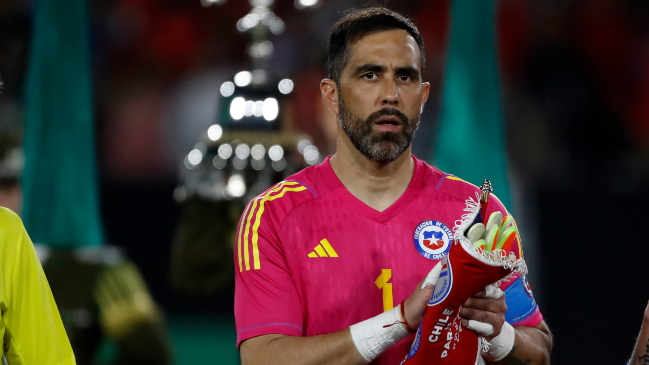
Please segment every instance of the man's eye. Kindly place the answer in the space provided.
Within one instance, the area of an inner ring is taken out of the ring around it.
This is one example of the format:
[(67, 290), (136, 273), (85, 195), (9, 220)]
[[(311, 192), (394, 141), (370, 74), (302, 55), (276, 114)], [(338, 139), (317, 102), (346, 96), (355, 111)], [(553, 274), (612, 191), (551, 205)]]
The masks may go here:
[(413, 79), (408, 75), (402, 75), (398, 78), (402, 81), (410, 81)]
[(371, 72), (365, 74), (362, 76), (366, 79), (372, 80), (377, 78), (378, 77), (375, 73)]

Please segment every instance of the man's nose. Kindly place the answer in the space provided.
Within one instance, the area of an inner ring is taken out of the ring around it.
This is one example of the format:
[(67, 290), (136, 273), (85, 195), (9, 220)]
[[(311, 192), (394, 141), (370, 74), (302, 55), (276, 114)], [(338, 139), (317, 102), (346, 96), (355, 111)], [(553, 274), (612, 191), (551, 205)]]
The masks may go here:
[(394, 106), (398, 105), (399, 96), (397, 87), (396, 83), (392, 80), (385, 80), (384, 85), (383, 96), (381, 104), (385, 106), (389, 105)]

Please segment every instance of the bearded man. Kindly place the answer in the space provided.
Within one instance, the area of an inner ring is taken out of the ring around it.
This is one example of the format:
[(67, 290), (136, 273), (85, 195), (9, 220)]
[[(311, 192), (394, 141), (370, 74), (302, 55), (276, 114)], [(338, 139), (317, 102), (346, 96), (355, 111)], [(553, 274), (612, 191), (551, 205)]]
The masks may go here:
[[(329, 42), (329, 77), (320, 84), (324, 102), (339, 118), (336, 154), (272, 187), (248, 203), (239, 223), (235, 257), (236, 271), (235, 313), (242, 364), (363, 364), (373, 361), (377, 364), (399, 364), (407, 354), (431, 296), (439, 270), (429, 271), (449, 252), (454, 222), (464, 214), (465, 200), (479, 192), (478, 188), (428, 165), (411, 154), (411, 145), (430, 86), (422, 81), (424, 60), (423, 42), (415, 25), (402, 15), (381, 7), (352, 11), (334, 25)], [(524, 277), (500, 287), (506, 294), (497, 299), (487, 298), (484, 290), (467, 300), (460, 312), (469, 331), (479, 322), (491, 330), (483, 335), (503, 352), (485, 355), (483, 360), (508, 364), (548, 364), (552, 338)], [(506, 209), (493, 196), (487, 214), (498, 211), (507, 216)], [(522, 257), (520, 243), (512, 246), (511, 254)]]

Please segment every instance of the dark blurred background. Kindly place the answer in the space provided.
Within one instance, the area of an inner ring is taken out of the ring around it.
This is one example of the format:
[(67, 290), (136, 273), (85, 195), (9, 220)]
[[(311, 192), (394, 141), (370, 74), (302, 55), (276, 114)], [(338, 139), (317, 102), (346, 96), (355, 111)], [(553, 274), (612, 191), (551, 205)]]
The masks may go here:
[[(531, 270), (531, 283), (541, 310), (555, 335), (552, 363), (624, 364), (630, 355), (649, 294), (649, 250), (642, 234), (649, 187), (649, 2), (636, 0), (545, 0), (498, 0), (497, 27), (502, 96), (512, 197)], [(233, 313), (233, 285), (204, 298), (191, 298), (171, 289), (169, 281), (172, 241), (182, 207), (173, 197), (182, 160), (217, 119), (221, 84), (249, 66), (248, 39), (237, 30), (237, 21), (251, 10), (247, 1), (169, 0), (90, 0), (94, 100), (101, 209), (107, 241), (122, 248), (140, 269), (154, 297), (166, 313), (176, 364), (205, 363), (238, 364)], [(316, 6), (298, 10), (293, 0), (276, 0), (273, 10), (285, 23), (285, 32), (273, 38), (274, 54), (266, 68), (295, 83), (283, 120), (294, 130), (308, 134), (323, 155), (334, 152), (326, 134), (334, 121), (320, 100), (319, 81), (325, 77), (326, 41), (331, 26), (345, 9), (365, 5), (365, 1), (321, 0)], [(427, 53), (426, 78), (432, 89), (413, 148), (414, 154), (432, 162), (432, 147), (439, 119), (449, 27), (450, 0), (388, 0), (381, 4), (414, 17), (424, 39)], [(24, 119), (24, 96), (34, 2), (30, 0), (3, 0), (0, 4), (0, 73), (5, 85), (0, 97), (0, 127), (20, 127)]]

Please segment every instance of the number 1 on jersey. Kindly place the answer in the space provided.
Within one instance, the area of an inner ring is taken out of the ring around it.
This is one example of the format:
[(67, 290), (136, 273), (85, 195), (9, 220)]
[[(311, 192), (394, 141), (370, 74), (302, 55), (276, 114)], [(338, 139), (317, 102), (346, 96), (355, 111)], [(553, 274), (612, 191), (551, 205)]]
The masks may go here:
[(391, 278), (391, 269), (383, 269), (381, 275), (376, 279), (375, 283), (378, 288), (383, 290), (383, 305), (384, 311), (388, 311), (394, 307), (393, 302), (393, 298), (392, 283), (387, 283)]

